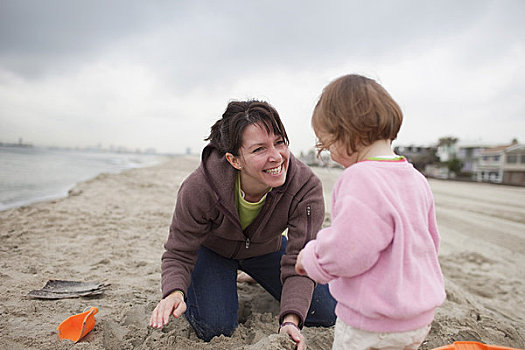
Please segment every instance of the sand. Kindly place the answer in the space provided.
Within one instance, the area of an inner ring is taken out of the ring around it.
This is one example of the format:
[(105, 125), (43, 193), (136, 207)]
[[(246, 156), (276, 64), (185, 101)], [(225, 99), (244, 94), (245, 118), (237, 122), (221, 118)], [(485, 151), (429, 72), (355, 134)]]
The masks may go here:
[[(284, 336), (276, 335), (279, 304), (257, 285), (239, 283), (239, 328), (231, 338), (219, 337), (208, 343), (199, 340), (185, 319), (174, 320), (161, 331), (147, 327), (150, 314), (160, 298), (160, 260), (179, 185), (198, 164), (198, 158), (173, 158), (155, 167), (129, 170), (119, 174), (103, 174), (72, 189), (68, 197), (0, 212), (0, 349), (202, 349), (293, 349), (293, 344)], [(525, 196), (525, 188), (484, 184), (429, 180), (435, 195), (439, 228), (442, 236), (440, 259), (446, 280), (447, 300), (438, 310), (431, 332), (421, 349), (430, 349), (460, 340), (476, 340), (491, 344), (521, 348), (525, 347)], [(50, 300), (31, 299), (26, 296), (30, 290), (42, 288), (49, 279), (107, 282), (111, 285), (102, 295), (70, 299)], [(99, 307), (94, 330), (78, 343), (59, 339), (56, 328), (68, 316), (81, 312), (88, 306)], [(334, 328), (305, 328), (303, 333), (307, 339), (309, 349), (331, 349)], [(341, 170), (315, 168), (324, 185), (326, 203), (330, 202), (330, 190)], [(326, 225), (329, 221), (329, 207), (328, 203)]]

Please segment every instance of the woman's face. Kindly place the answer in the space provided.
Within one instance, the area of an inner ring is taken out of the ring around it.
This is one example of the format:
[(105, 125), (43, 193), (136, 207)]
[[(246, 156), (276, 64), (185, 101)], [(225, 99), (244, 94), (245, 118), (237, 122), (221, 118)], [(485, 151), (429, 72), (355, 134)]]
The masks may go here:
[(246, 127), (243, 133), (243, 143), (239, 151), (239, 157), (234, 157), (237, 167), (233, 162), (232, 165), (241, 171), (241, 181), (244, 191), (256, 191), (266, 190), (270, 187), (279, 187), (285, 183), (289, 162), (290, 153), (287, 145), (282, 136), (276, 135), (272, 132), (268, 133), (264, 127), (256, 123)]

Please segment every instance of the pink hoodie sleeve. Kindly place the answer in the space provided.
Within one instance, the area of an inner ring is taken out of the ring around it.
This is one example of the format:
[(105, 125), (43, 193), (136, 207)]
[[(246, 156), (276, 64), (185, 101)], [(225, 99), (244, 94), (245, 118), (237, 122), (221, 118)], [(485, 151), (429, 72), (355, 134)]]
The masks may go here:
[(332, 225), (320, 231), (316, 239), (310, 242), (305, 246), (302, 257), (302, 263), (309, 277), (320, 283), (326, 283), (338, 277), (352, 277), (360, 274), (371, 268), (377, 261), (381, 252), (389, 245), (393, 237), (392, 218), (379, 216), (378, 212), (366, 202), (360, 200), (362, 192), (354, 186), (350, 189), (346, 186), (340, 186), (338, 191), (335, 195)]

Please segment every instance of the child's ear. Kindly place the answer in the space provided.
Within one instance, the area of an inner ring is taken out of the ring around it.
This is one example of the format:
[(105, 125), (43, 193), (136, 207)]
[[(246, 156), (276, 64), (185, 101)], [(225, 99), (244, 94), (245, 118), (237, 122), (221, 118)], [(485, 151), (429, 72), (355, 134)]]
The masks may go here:
[(236, 157), (232, 154), (228, 152), (225, 155), (225, 156), (227, 160), (235, 169), (240, 170), (242, 169), (242, 167), (239, 162), (238, 158)]

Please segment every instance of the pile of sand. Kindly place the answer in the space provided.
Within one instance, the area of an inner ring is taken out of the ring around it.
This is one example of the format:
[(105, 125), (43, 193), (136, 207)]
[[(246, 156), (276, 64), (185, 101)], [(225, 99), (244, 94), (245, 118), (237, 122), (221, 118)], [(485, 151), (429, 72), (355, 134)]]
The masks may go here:
[[(161, 331), (147, 328), (150, 314), (160, 298), (160, 258), (167, 235), (178, 187), (182, 181), (198, 164), (198, 158), (175, 158), (155, 167), (129, 170), (119, 174), (110, 175), (104, 174), (75, 187), (67, 198), (32, 205), (0, 212), (0, 348), (11, 349), (192, 349), (293, 349), (293, 343), (284, 336), (276, 335), (279, 304), (257, 285), (239, 283), (239, 328), (231, 338), (217, 337), (209, 343), (201, 342), (184, 319), (174, 320)], [(447, 300), (438, 311), (430, 334), (422, 349), (429, 349), (459, 340), (476, 340), (488, 343), (521, 348), (525, 347), (523, 306), (525, 302), (525, 188), (440, 181), (431, 181), (436, 200), (439, 227), (442, 237), (441, 263), (446, 280)], [(93, 281), (112, 284), (102, 295), (72, 299), (42, 300), (27, 298), (28, 291), (42, 288), (49, 279)], [(69, 316), (81, 312), (88, 306), (99, 307), (95, 329), (76, 345), (58, 338), (56, 326)], [(309, 349), (331, 349), (334, 328), (305, 328), (303, 332), (308, 342)], [(327, 204), (331, 188), (340, 171), (333, 169), (315, 169), (323, 181)]]

